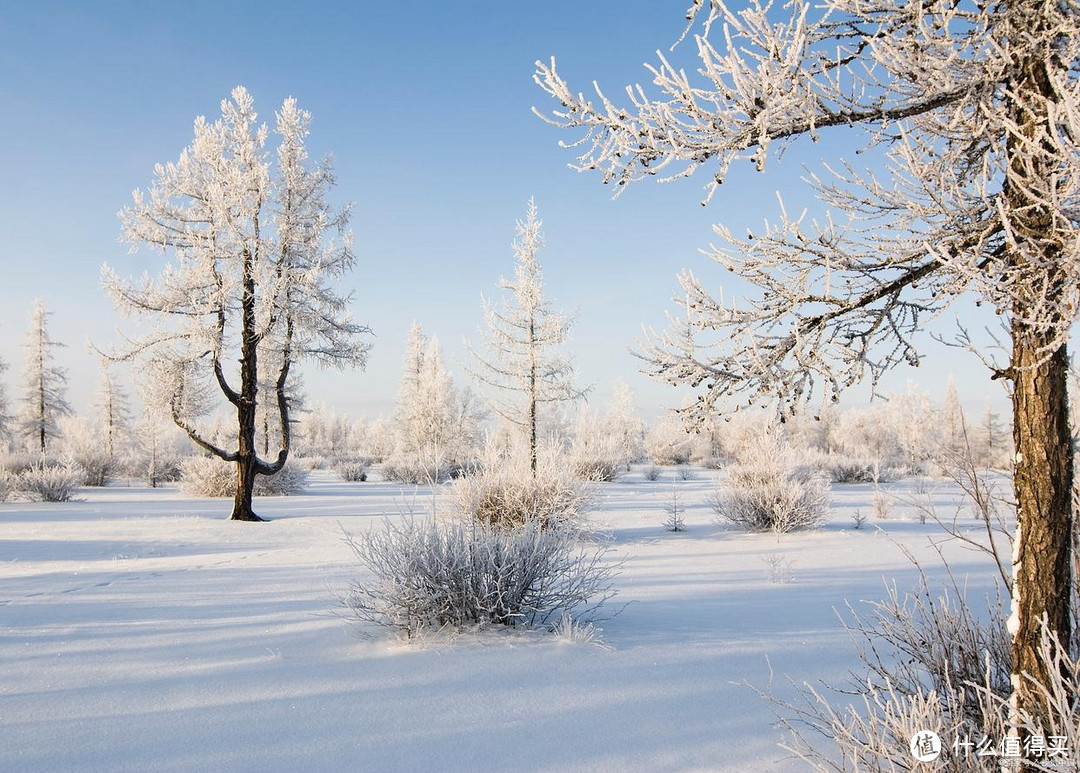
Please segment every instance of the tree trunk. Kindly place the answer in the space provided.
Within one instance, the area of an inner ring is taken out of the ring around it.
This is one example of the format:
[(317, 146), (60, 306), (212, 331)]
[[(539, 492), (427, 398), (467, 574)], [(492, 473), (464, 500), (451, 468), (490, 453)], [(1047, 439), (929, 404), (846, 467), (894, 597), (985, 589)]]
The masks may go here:
[(253, 489), (256, 472), (255, 467), (255, 455), (253, 451), (237, 460), (236, 487), (231, 520), (260, 522), (265, 520), (254, 512), (252, 506)]
[(530, 316), (528, 328), (530, 369), (529, 374), (528, 414), (529, 432), (530, 467), (533, 480), (537, 479), (538, 463), (538, 439), (537, 435), (538, 411), (538, 357), (537, 352), (538, 344), (536, 340), (535, 325), (535, 320)]
[(258, 348), (255, 312), (255, 286), (251, 253), (245, 251), (243, 269), (244, 290), (241, 301), (242, 310), (240, 394), (236, 404), (238, 424), (238, 451), (236, 489), (231, 520), (250, 521), (264, 521), (252, 510), (252, 498), (254, 482), (258, 466), (256, 439), (258, 372), (257, 354)]
[(1063, 343), (1048, 359), (1045, 353), (1054, 340), (1051, 334), (1037, 335), (1021, 323), (1013, 322), (1012, 361), (1014, 436), (1016, 451), (1014, 486), (1017, 508), (1017, 525), (1014, 549), (1013, 612), (1011, 622), (1014, 700), (1017, 710), (1037, 719), (1047, 711), (1037, 689), (1029, 677), (1044, 685), (1050, 685), (1050, 675), (1039, 653), (1040, 631), (1044, 618), (1050, 631), (1064, 647), (1070, 642), (1071, 557), (1072, 521), (1071, 498), (1073, 471), (1067, 397), (1068, 361)]

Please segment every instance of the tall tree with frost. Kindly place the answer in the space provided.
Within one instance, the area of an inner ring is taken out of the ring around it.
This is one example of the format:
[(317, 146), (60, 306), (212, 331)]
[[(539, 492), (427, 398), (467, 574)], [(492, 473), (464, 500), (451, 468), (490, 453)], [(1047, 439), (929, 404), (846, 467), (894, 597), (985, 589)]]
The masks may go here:
[(31, 315), (31, 321), (23, 343), (25, 354), (23, 370), (23, 392), (18, 420), (19, 434), (25, 441), (27, 449), (45, 454), (51, 441), (59, 436), (57, 421), (60, 417), (72, 413), (66, 398), (67, 376), (66, 370), (54, 364), (54, 350), (64, 345), (53, 340), (48, 331), (48, 318), (51, 313), (46, 310), (42, 301), (38, 298), (35, 302)]
[(629, 469), (630, 464), (638, 459), (643, 453), (645, 425), (638, 415), (636, 403), (632, 390), (626, 382), (619, 378), (614, 384), (609, 414), (607, 422), (609, 430), (619, 450), (620, 462)]
[(5, 448), (10, 443), (12, 427), (12, 419), (6, 386), (2, 379), (9, 366), (5, 361), (0, 360), (0, 449)]
[(719, 189), (733, 163), (744, 158), (763, 170), (773, 152), (801, 136), (815, 138), (837, 126), (865, 128), (865, 144), (886, 154), (884, 178), (841, 162), (830, 177), (812, 179), (818, 195), (848, 222), (806, 222), (785, 212), (765, 232), (742, 238), (720, 225), (713, 259), (760, 288), (760, 295), (739, 309), (715, 297), (689, 272), (680, 280), (701, 335), (693, 348), (674, 335), (651, 337), (644, 355), (659, 379), (705, 387), (693, 412), (704, 416), (724, 397), (772, 395), (795, 402), (804, 399), (819, 385), (830, 395), (868, 375), (874, 380), (891, 365), (920, 361), (913, 339), (923, 323), (964, 295), (989, 304), (1007, 321), (1011, 337), (1010, 357), (992, 375), (1007, 382), (1012, 400), (1016, 457), (1014, 485), (1018, 511), (1011, 630), (1016, 706), (1038, 717), (1042, 713), (1035, 682), (1048, 683), (1047, 665), (1038, 658), (1039, 626), (1044, 617), (1061, 642), (1070, 641), (1072, 456), (1067, 419), (1067, 339), (1080, 302), (1080, 147), (1080, 4), (1075, 0), (933, 0), (875, 3), (858, 0), (792, 1), (783, 21), (771, 3), (692, 0), (687, 31), (704, 24), (696, 38), (699, 70), (693, 77), (661, 55), (651, 71), (655, 96), (640, 86), (628, 87), (626, 107), (597, 92), (595, 101), (571, 90), (552, 62), (537, 62), (536, 82), (562, 105), (547, 120), (579, 132), (577, 168), (596, 170), (619, 187), (652, 176), (665, 180), (705, 171), (708, 202)]
[(424, 368), (424, 352), (427, 345), (427, 338), (420, 323), (414, 322), (407, 333), (401, 378), (394, 411), (395, 433), (399, 452), (410, 454), (415, 452), (416, 423), (421, 380)]
[[(305, 147), (311, 116), (288, 97), (276, 115), (275, 132), (279, 137), (275, 164), (266, 148), (269, 129), (257, 119), (250, 94), (239, 86), (221, 104), (222, 117), (211, 123), (201, 116), (195, 121), (193, 142), (175, 162), (157, 166), (149, 196), (137, 189), (132, 204), (120, 213), (123, 235), (134, 251), (143, 244), (173, 257), (157, 280), (123, 281), (106, 266), (103, 281), (122, 312), (152, 316), (160, 324), (154, 332), (133, 340), (116, 356), (134, 358), (147, 355), (175, 365), (161, 383), (175, 423), (202, 449), (236, 465), (237, 483), (231, 518), (235, 520), (261, 520), (251, 508), (254, 476), (274, 474), (283, 467), (290, 452), (289, 387), (292, 366), (307, 358), (334, 367), (363, 366), (369, 346), (358, 338), (368, 329), (349, 320), (349, 298), (339, 295), (331, 283), (352, 267), (351, 236), (344, 231), (349, 211), (333, 212), (325, 199), (334, 179), (329, 161), (311, 167)], [(235, 415), (235, 445), (215, 444), (185, 412), (186, 395), (201, 378), (215, 384), (228, 410)], [(275, 405), (280, 442), (274, 459), (260, 459), (256, 446), (257, 409), (263, 399)], [(259, 358), (273, 349), (278, 365), (268, 388), (260, 389)]]
[(482, 383), (489, 387), (489, 405), (495, 413), (524, 431), (533, 477), (537, 473), (538, 423), (540, 407), (545, 404), (579, 399), (586, 391), (574, 386), (572, 363), (557, 350), (568, 338), (570, 323), (565, 315), (553, 311), (543, 293), (543, 277), (538, 257), (543, 241), (535, 200), (529, 199), (525, 220), (516, 222), (517, 237), (511, 246), (517, 261), (514, 280), (501, 279), (498, 286), (508, 292), (499, 306), (483, 301), (486, 330), (482, 331), (490, 354), (486, 357), (471, 349), (479, 366), (471, 373)]
[(437, 481), (440, 469), (446, 464), (466, 462), (475, 448), (480, 413), (470, 392), (456, 388), (453, 377), (444, 364), (437, 338), (428, 339), (417, 322), (411, 326), (407, 339), (402, 378), (395, 411), (395, 455), (408, 462), (432, 468), (431, 479)]
[(100, 380), (94, 407), (97, 428), (100, 433), (99, 438), (103, 445), (105, 454), (109, 462), (113, 463), (122, 446), (131, 435), (131, 414), (127, 395), (117, 382), (107, 360), (103, 360)]
[(966, 434), (966, 422), (959, 399), (954, 379), (951, 375), (947, 383), (941, 414), (943, 439), (946, 450), (954, 452), (961, 448), (965, 443)]

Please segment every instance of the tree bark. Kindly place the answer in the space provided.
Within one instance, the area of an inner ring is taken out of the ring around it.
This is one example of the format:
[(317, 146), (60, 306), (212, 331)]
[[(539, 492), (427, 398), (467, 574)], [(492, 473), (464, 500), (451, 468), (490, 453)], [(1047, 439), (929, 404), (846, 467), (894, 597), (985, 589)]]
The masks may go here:
[(253, 259), (248, 251), (244, 255), (241, 341), (241, 386), (239, 399), (236, 404), (238, 424), (238, 441), (236, 489), (231, 520), (248, 521), (264, 521), (252, 509), (253, 486), (258, 470), (256, 439), (258, 377), (258, 337), (256, 331), (255, 302), (255, 285), (252, 266)]
[(1050, 675), (1039, 653), (1040, 631), (1044, 618), (1050, 631), (1066, 647), (1070, 641), (1071, 557), (1072, 522), (1071, 499), (1073, 472), (1067, 398), (1068, 363), (1064, 344), (1047, 357), (1045, 353), (1054, 340), (1051, 334), (1039, 335), (1014, 321), (1012, 361), (1015, 462), (1014, 487), (1017, 506), (1017, 530), (1014, 558), (1013, 617), (1011, 621), (1015, 708), (1037, 719), (1045, 713), (1044, 703), (1029, 676), (1044, 686), (1050, 684)]
[[(1009, 108), (1013, 127), (1006, 140), (1007, 166), (1003, 192), (1013, 234), (1007, 245), (1013, 267), (1030, 270), (1030, 276), (1014, 304), (1011, 326), (1012, 348), (1009, 375), (1013, 384), (1013, 433), (1016, 451), (1014, 478), (1017, 518), (1013, 563), (1012, 614), (1009, 621), (1012, 661), (1012, 704), (1018, 720), (1026, 717), (1045, 728), (1048, 709), (1038, 687), (1048, 687), (1055, 677), (1039, 651), (1043, 627), (1064, 648), (1071, 642), (1073, 458), (1068, 414), (1068, 362), (1065, 341), (1054, 328), (1062, 328), (1064, 320), (1052, 316), (1037, 326), (1028, 322), (1043, 303), (1052, 305), (1065, 289), (1060, 264), (1065, 259), (1055, 222), (1056, 149), (1050, 141), (1052, 107), (1059, 99), (1048, 71), (1049, 61), (1045, 53), (1017, 47), (1014, 62), (1015, 96)], [(1009, 5), (1009, 27), (1016, 32), (1007, 38), (1050, 34), (1052, 22), (1039, 6), (1017, 1)]]

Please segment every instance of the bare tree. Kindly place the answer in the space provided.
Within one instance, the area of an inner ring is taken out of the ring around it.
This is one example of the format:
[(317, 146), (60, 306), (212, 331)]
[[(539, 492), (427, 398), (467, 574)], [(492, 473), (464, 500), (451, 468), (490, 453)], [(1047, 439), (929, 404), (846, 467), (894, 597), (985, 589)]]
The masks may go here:
[(579, 399), (587, 391), (574, 386), (572, 363), (557, 350), (567, 339), (571, 321), (564, 315), (553, 311), (543, 293), (543, 280), (538, 255), (543, 239), (535, 201), (530, 198), (525, 219), (516, 223), (517, 237), (511, 246), (517, 260), (514, 280), (501, 279), (498, 285), (509, 293), (498, 307), (484, 301), (485, 331), (484, 336), (491, 355), (486, 358), (470, 348), (480, 366), (472, 374), (495, 393), (489, 397), (489, 405), (498, 415), (524, 430), (530, 457), (530, 467), (534, 477), (537, 471), (538, 423), (540, 407), (545, 404)]
[[(349, 211), (333, 212), (325, 199), (334, 179), (329, 161), (310, 168), (304, 144), (311, 116), (288, 97), (276, 115), (275, 132), (280, 138), (274, 165), (265, 147), (269, 130), (258, 123), (251, 96), (239, 86), (221, 103), (222, 117), (211, 123), (201, 116), (195, 120), (194, 140), (176, 162), (157, 166), (149, 195), (136, 190), (132, 204), (120, 213), (124, 237), (134, 249), (146, 244), (174, 258), (157, 280), (123, 281), (106, 267), (103, 280), (122, 312), (153, 316), (160, 324), (154, 332), (129, 341), (118, 357), (150, 356), (175, 366), (162, 370), (162, 386), (175, 423), (201, 448), (237, 466), (237, 481), (232, 520), (262, 520), (251, 509), (254, 476), (275, 474), (283, 467), (290, 451), (289, 388), (292, 367), (305, 358), (334, 367), (363, 366), (369, 346), (358, 338), (369, 330), (349, 320), (349, 298), (338, 295), (331, 282), (351, 269), (353, 258), (346, 226)], [(207, 381), (215, 385), (236, 419), (235, 448), (213, 443), (185, 410), (190, 390)], [(274, 459), (260, 459), (256, 447), (257, 408), (264, 398), (275, 404), (280, 444)], [(275, 351), (277, 365), (268, 389), (260, 389), (259, 357)]]
[(26, 352), (23, 370), (23, 393), (18, 421), (20, 436), (24, 439), (28, 449), (45, 455), (51, 441), (59, 436), (57, 421), (60, 417), (70, 414), (71, 409), (66, 399), (67, 374), (66, 370), (54, 364), (54, 350), (64, 345), (53, 340), (48, 331), (48, 318), (50, 314), (39, 298), (34, 304), (30, 326), (27, 331), (23, 345)]
[(714, 297), (690, 272), (681, 277), (689, 314), (700, 333), (691, 347), (677, 334), (652, 336), (643, 355), (661, 380), (705, 386), (694, 412), (704, 415), (724, 397), (771, 395), (797, 402), (819, 387), (829, 396), (867, 375), (874, 381), (890, 366), (920, 361), (913, 339), (925, 321), (965, 295), (990, 304), (1007, 322), (1012, 340), (1009, 361), (993, 371), (1011, 387), (1016, 453), (1014, 484), (1018, 511), (1012, 617), (1014, 683), (1020, 712), (1039, 716), (1036, 683), (1051, 684), (1038, 652), (1040, 620), (1063, 642), (1070, 641), (1070, 548), (1073, 460), (1068, 430), (1066, 341), (1080, 301), (1077, 207), (1080, 190), (1080, 83), (1080, 5), (1074, 0), (971, 0), (883, 3), (854, 0), (795, 1), (784, 6), (790, 18), (778, 20), (779, 8), (755, 0), (740, 8), (717, 0), (693, 0), (687, 30), (704, 23), (697, 40), (698, 76), (693, 78), (662, 55), (651, 71), (656, 97), (638, 85), (627, 89), (628, 106), (619, 106), (597, 89), (596, 102), (570, 89), (552, 62), (537, 64), (536, 82), (562, 105), (547, 120), (579, 132), (577, 169), (599, 169), (605, 181), (622, 185), (652, 176), (669, 179), (707, 171), (707, 200), (717, 192), (733, 162), (746, 158), (763, 170), (770, 155), (800, 136), (815, 138), (833, 127), (863, 127), (867, 146), (886, 154), (883, 178), (844, 163), (812, 181), (819, 196), (848, 222), (807, 222), (782, 210), (779, 222), (743, 239), (721, 225), (712, 258), (758, 287), (761, 293), (739, 308)]

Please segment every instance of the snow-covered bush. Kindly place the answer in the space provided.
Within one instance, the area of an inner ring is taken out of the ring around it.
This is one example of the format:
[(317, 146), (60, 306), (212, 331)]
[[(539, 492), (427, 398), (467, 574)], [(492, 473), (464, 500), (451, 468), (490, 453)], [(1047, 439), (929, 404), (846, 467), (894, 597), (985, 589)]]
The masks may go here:
[(29, 453), (18, 452), (16, 453), (7, 453), (0, 455), (0, 468), (14, 475), (17, 475), (36, 466), (41, 464), (42, 456)]
[[(909, 743), (917, 731), (932, 729), (942, 738), (1001, 739), (1008, 735), (1011, 658), (1009, 637), (1000, 612), (1002, 599), (991, 599), (985, 619), (975, 614), (957, 586), (942, 594), (931, 592), (924, 579), (917, 590), (903, 597), (892, 587), (884, 601), (872, 603), (867, 618), (848, 608), (854, 620), (850, 625), (866, 675), (835, 695), (812, 690), (803, 694), (803, 703), (786, 705), (789, 715), (784, 721), (793, 736), (788, 748), (819, 771), (891, 771), (910, 768)], [(1035, 730), (1034, 724), (1021, 719), (1032, 734), (1077, 737), (1080, 717), (1075, 699), (1057, 700), (1062, 695), (1075, 696), (1080, 685), (1078, 664), (1044, 638), (1040, 657), (1058, 667), (1048, 669), (1055, 683), (1045, 687), (1048, 719), (1053, 729)], [(944, 754), (942, 771), (1000, 771), (1000, 758)], [(808, 726), (830, 739), (824, 743), (806, 732)], [(1032, 757), (1033, 770), (1049, 770)]]
[(380, 471), (384, 479), (388, 481), (412, 485), (429, 485), (442, 483), (460, 476), (463, 469), (462, 465), (436, 460), (425, 460), (413, 457), (408, 457), (395, 454), (380, 465)]
[(309, 474), (308, 470), (296, 465), (287, 462), (280, 471), (272, 475), (258, 475), (255, 480), (253, 494), (259, 496), (291, 496), (301, 493), (307, 485)]
[(116, 473), (116, 463), (103, 453), (79, 454), (73, 458), (74, 465), (82, 474), (82, 485), (93, 487), (105, 487)]
[(461, 521), (442, 525), (432, 520), (407, 520), (398, 525), (391, 523), (358, 539), (347, 538), (363, 569), (364, 579), (353, 582), (341, 600), (350, 614), (359, 620), (395, 629), (410, 637), (425, 629), (459, 629), (490, 625), (545, 627), (567, 615), (580, 622), (595, 619), (598, 607), (613, 595), (612, 580), (618, 568), (605, 562), (607, 548), (578, 546), (574, 529), (549, 527), (533, 520), (511, 529)]
[(187, 457), (180, 462), (181, 473), (180, 489), (185, 495), (200, 497), (232, 497), (235, 491), (236, 466), (213, 457)]
[(82, 480), (82, 472), (66, 465), (42, 463), (20, 472), (16, 479), (16, 490), (22, 495), (33, 500), (52, 502), (66, 502), (71, 501)]
[(626, 438), (616, 433), (608, 417), (604, 417), (584, 409), (574, 424), (574, 435), (570, 453), (573, 467), (578, 476), (587, 481), (607, 482), (614, 481), (633, 459), (629, 454)]
[(127, 460), (126, 469), (132, 476), (146, 481), (150, 486), (155, 488), (164, 483), (174, 483), (181, 480), (183, 473), (182, 464), (185, 458), (163, 449), (142, 449), (137, 451)]
[(643, 476), (646, 481), (657, 481), (660, 477), (662, 473), (662, 468), (655, 465), (648, 465), (643, 471)]
[(340, 461), (336, 464), (334, 468), (343, 481), (350, 482), (362, 482), (366, 481), (372, 465), (371, 460), (363, 458), (357, 459), (348, 459)]
[(664, 417), (646, 433), (644, 443), (644, 452), (651, 462), (658, 465), (671, 465), (686, 464), (691, 460), (693, 447), (693, 436), (687, 433), (681, 421), (677, 416), (670, 415)]
[[(236, 481), (236, 465), (214, 457), (188, 457), (181, 462), (182, 475), (180, 481), (180, 490), (189, 496), (226, 498), (234, 496)], [(258, 496), (287, 496), (297, 494), (303, 490), (307, 482), (308, 472), (300, 467), (286, 463), (282, 470), (272, 476), (256, 475), (253, 493)]]
[(593, 482), (611, 482), (617, 479), (624, 468), (623, 464), (615, 458), (600, 458), (596, 457), (586, 458), (577, 457), (574, 461), (574, 471), (581, 480)]
[(120, 465), (118, 457), (110, 453), (100, 428), (92, 428), (86, 420), (80, 417), (68, 416), (58, 420), (60, 436), (58, 445), (62, 450), (61, 457), (66, 465), (81, 471), (82, 475), (81, 485), (93, 487), (103, 487), (117, 474)]
[(860, 457), (842, 454), (822, 455), (819, 467), (827, 475), (833, 483), (844, 484), (869, 483), (887, 483), (899, 476), (899, 470), (895, 467), (880, 459), (869, 457)]
[(545, 527), (580, 523), (591, 504), (591, 500), (588, 484), (580, 479), (566, 459), (545, 455), (534, 478), (527, 463), (510, 460), (497, 461), (489, 459), (483, 465), (455, 482), (451, 491), (451, 499), (458, 512), (467, 518), (486, 524), (498, 526), (516, 526), (529, 522), (536, 522)]
[(803, 466), (789, 448), (774, 433), (767, 433), (749, 447), (738, 461), (728, 467), (726, 484), (710, 498), (710, 503), (719, 521), (752, 531), (787, 532), (798, 529), (820, 527), (828, 512), (828, 483), (823, 477)]

